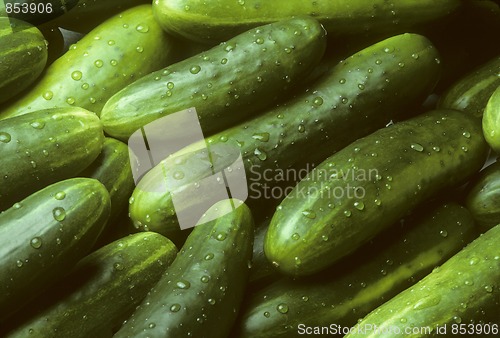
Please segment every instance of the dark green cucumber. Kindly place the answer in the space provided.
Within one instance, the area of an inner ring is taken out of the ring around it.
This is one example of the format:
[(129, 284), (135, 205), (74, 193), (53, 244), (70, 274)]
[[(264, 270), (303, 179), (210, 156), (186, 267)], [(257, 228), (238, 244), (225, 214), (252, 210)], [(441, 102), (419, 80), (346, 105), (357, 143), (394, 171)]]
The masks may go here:
[(107, 188), (111, 198), (111, 211), (110, 220), (114, 220), (119, 214), (128, 204), (129, 199), (135, 186), (132, 174), (128, 146), (120, 141), (110, 138), (105, 138), (101, 152), (92, 164), (79, 174), (78, 176), (94, 178), (100, 181)]
[(209, 134), (221, 130), (234, 124), (270, 105), (283, 95), (283, 93), (308, 74), (320, 60), (326, 48), (326, 41), (324, 29), (315, 19), (306, 17), (291, 19), (256, 28), (241, 34), (207, 51), (152, 73), (128, 86), (109, 99), (100, 115), (107, 133), (119, 139), (126, 139), (138, 129), (159, 118), (192, 107), (196, 108), (203, 131)]
[(155, 21), (152, 14), (151, 5), (144, 5), (133, 8), (113, 17), (101, 24), (75, 44), (71, 46), (67, 52), (48, 67), (46, 71), (34, 87), (0, 113), (0, 119), (19, 115), (46, 108), (75, 106), (84, 108), (96, 113), (100, 111), (106, 101), (116, 92), (137, 79), (153, 71), (170, 64), (173, 51), (172, 39), (166, 35)]
[[(415, 285), (407, 289), (374, 310), (353, 328), (353, 332), (344, 337), (378, 337), (380, 332), (384, 332), (384, 337), (400, 337), (403, 332), (412, 332), (411, 337), (452, 336), (468, 334), (470, 336), (495, 336), (499, 333), (498, 311), (500, 304), (500, 224), (479, 237)], [(378, 328), (378, 333), (371, 330), (363, 331), (367, 324)], [(418, 330), (409, 331), (413, 328)]]
[(26, 115), (0, 121), (0, 151), (2, 158), (2, 164), (0, 171), (0, 210), (6, 209), (14, 203), (36, 191), (52, 183), (75, 176), (93, 162), (100, 153), (104, 139), (101, 123), (96, 115), (80, 108), (59, 108), (39, 111)]
[[(245, 290), (252, 250), (253, 232), (253, 221), (250, 211), (246, 205), (234, 200), (222, 200), (210, 210), (223, 216), (209, 222), (196, 226), (189, 236), (176, 259), (134, 313), (114, 336), (118, 338), (123, 337), (208, 337), (212, 338), (227, 337), (236, 316)], [(238, 202), (238, 206), (234, 209), (234, 202)], [(224, 215), (224, 211), (231, 211)]]
[[(303, 280), (282, 279), (249, 296), (249, 302), (243, 308), (234, 330), (232, 337), (299, 337), (316, 327), (327, 327), (335, 330), (341, 327), (351, 327), (362, 317), (389, 299), (413, 284), (444, 262), (476, 237), (478, 233), (472, 215), (463, 207), (454, 203), (427, 206), (411, 216), (406, 217), (383, 233), (339, 265)], [(330, 324), (337, 325), (330, 328)]]
[(470, 211), (476, 220), (482, 231), (484, 232), (500, 223), (500, 162), (495, 162), (482, 170), (476, 179), (469, 183), (469, 188), (466, 199), (466, 206)]
[(127, 236), (95, 251), (81, 260), (68, 275), (27, 306), (22, 317), (9, 325), (16, 328), (2, 337), (37, 337), (42, 338), (51, 337), (55, 334), (59, 337), (85, 338), (94, 337), (111, 337), (113, 333), (141, 302), (149, 291), (157, 282), (176, 256), (178, 250), (173, 243), (159, 234), (151, 232)]
[(83, 178), (73, 178), (53, 184), (31, 195), (0, 214), (0, 258), (0, 319), (4, 319), (56, 281), (64, 276), (70, 268), (88, 253), (102, 230), (109, 215), (110, 205), (109, 195), (105, 187), (95, 179)]
[(289, 275), (307, 275), (323, 269), (358, 248), (375, 235), (398, 220), (407, 212), (441, 191), (455, 187), (481, 169), (487, 157), (488, 147), (483, 137), (480, 122), (475, 117), (452, 110), (437, 110), (381, 129), (356, 141), (324, 161), (310, 172), (303, 180), (298, 183), (277, 208), (267, 232), (264, 247), (267, 258), (283, 273)]
[(71, 31), (79, 32), (83, 34), (87, 33), (109, 18), (119, 13), (132, 7), (144, 4), (152, 4), (151, 0), (78, 0), (76, 6), (66, 13), (51, 22), (52, 25), (55, 25)]
[(500, 154), (500, 84), (498, 84), (497, 88), (492, 94), (487, 103), (485, 108), (482, 121), (483, 133), (486, 140), (490, 146), (495, 152)]
[(497, 89), (500, 84), (500, 56), (497, 56), (466, 75), (451, 86), (442, 96), (438, 104), (438, 108), (443, 109), (454, 109), (464, 111), (479, 118), (483, 118), (483, 113), (487, 103), (493, 92)]
[(366, 33), (375, 34), (385, 33), (394, 34), (399, 34), (418, 24), (422, 26), (426, 23), (446, 16), (458, 8), (461, 2), (457, 0), (445, 0), (436, 2), (432, 0), (417, 1), (413, 0), (401, 0), (394, 3), (382, 0), (371, 1), (369, 5), (363, 0), (331, 0), (327, 1), (279, 0), (272, 1), (250, 0), (214, 0), (210, 1), (196, 0), (156, 0), (153, 6), (155, 16), (163, 27), (168, 31), (191, 40), (200, 41), (222, 41), (232, 36), (254, 27), (298, 15), (310, 15), (322, 23), (327, 30), (329, 35), (357, 35)]
[(25, 22), (0, 16), (0, 104), (13, 97), (32, 84), (42, 72), (46, 64), (48, 55), (47, 46), (44, 37), (39, 29)]
[[(439, 77), (440, 66), (436, 50), (425, 37), (414, 34), (403, 34), (383, 40), (358, 52), (332, 67), (319, 79), (302, 91), (294, 98), (252, 119), (207, 138), (206, 142), (210, 149), (216, 150), (220, 147), (231, 147), (241, 152), (247, 176), (249, 196), (247, 203), (277, 204), (286, 194), (282, 192), (287, 188), (295, 185), (300, 176), (330, 155), (356, 140), (384, 126), (392, 119), (404, 119), (423, 102), (424, 98), (430, 94)], [(157, 187), (166, 184), (178, 188), (197, 182), (211, 174), (212, 170), (207, 171), (206, 163), (196, 156), (186, 156), (185, 164), (166, 168), (166, 175), (162, 165), (158, 165), (144, 176), (134, 191), (129, 209), (131, 217), (137, 227), (163, 233), (169, 236), (180, 231), (170, 192), (158, 191)], [(212, 156), (214, 171), (217, 172), (228, 166), (223, 152), (220, 157)], [(184, 180), (172, 179), (172, 175), (178, 171), (185, 173)]]
[(271, 215), (258, 226), (256, 226), (254, 237), (252, 257), (252, 263), (250, 271), (249, 282), (254, 285), (260, 285), (270, 281), (269, 280), (277, 279), (279, 276), (276, 271), (268, 260), (265, 256), (264, 251), (264, 240), (271, 218)]
[(6, 17), (14, 18), (37, 25), (47, 22), (62, 15), (72, 8), (77, 4), (78, 0), (4, 0), (3, 3), (5, 6), (0, 7), (0, 17)]

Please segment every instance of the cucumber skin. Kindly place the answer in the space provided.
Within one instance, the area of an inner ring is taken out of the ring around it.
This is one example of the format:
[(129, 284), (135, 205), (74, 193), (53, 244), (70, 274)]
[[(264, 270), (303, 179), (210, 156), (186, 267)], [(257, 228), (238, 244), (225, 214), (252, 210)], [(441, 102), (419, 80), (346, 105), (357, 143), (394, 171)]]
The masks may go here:
[(308, 17), (286, 20), (257, 28), (243, 33), (202, 53), (145, 76), (114, 95), (108, 101), (100, 114), (106, 132), (113, 137), (124, 140), (138, 129), (161, 117), (193, 107), (197, 109), (201, 127), (205, 134), (211, 134), (234, 124), (270, 105), (277, 100), (296, 83), (308, 74), (320, 60), (326, 48), (326, 40), (324, 28), (315, 20)]
[(483, 169), (473, 181), (469, 183), (468, 191), (465, 202), (466, 207), (468, 208), (476, 220), (481, 231), (485, 232), (500, 223), (500, 162), (494, 162), (494, 163)]
[(160, 278), (163, 273), (176, 257), (177, 249), (171, 241), (157, 233), (149, 232), (128, 236), (107, 245), (85, 257), (78, 263), (68, 276), (32, 302), (15, 328), (3, 337), (8, 338), (29, 336), (43, 338), (52, 336), (56, 332), (59, 337), (87, 338), (92, 337), (111, 337), (113, 333), (128, 317)]
[[(109, 194), (103, 185), (96, 180), (85, 178), (73, 178), (53, 184), (33, 194), (0, 214), (0, 236), (2, 240), (0, 252), (2, 259), (0, 263), (0, 319), (4, 319), (57, 280), (63, 277), (71, 267), (87, 254), (95, 242), (109, 216), (110, 204)], [(38, 237), (42, 245), (37, 249), (33, 244), (33, 239)], [(60, 209), (55, 208), (63, 208), (66, 216), (61, 216)], [(63, 220), (58, 221), (56, 216)], [(63, 192), (65, 196), (58, 194)]]
[(75, 176), (94, 161), (100, 153), (104, 140), (104, 136), (101, 123), (96, 115), (80, 108), (60, 108), (39, 111), (22, 116), (0, 121), (0, 152), (2, 156), (2, 165), (0, 169), (0, 177), (4, 178), (0, 182), (0, 210), (4, 210), (34, 192), (55, 182)]
[[(487, 103), (484, 112), (482, 121), (483, 131), (484, 136), (486, 140), (494, 152), (500, 155), (500, 82), (497, 87), (492, 94)], [(499, 70), (499, 77), (500, 75), (500, 68)]]
[[(253, 180), (258, 179), (251, 169), (260, 166), (257, 170), (260, 175), (267, 170), (307, 169), (356, 140), (384, 126), (392, 119), (403, 119), (430, 94), (439, 78), (441, 66), (436, 60), (440, 56), (426, 37), (414, 34), (404, 34), (383, 40), (356, 53), (329, 70), (325, 75), (291, 100), (271, 109), (255, 118), (206, 138), (207, 146), (227, 145), (240, 149), (247, 174), (251, 171)], [(158, 165), (145, 175), (133, 192), (129, 210), (131, 218), (138, 229), (156, 231), (170, 238), (180, 232), (170, 193), (158, 193), (156, 187), (166, 181), (162, 166)], [(197, 172), (206, 173), (206, 169), (195, 159), (184, 168), (180, 166), (171, 169), (171, 173), (180, 170), (186, 174), (184, 180), (174, 180), (180, 184), (195, 182), (202, 178)], [(269, 133), (269, 139), (266, 143), (255, 139), (256, 133)], [(214, 162), (214, 171), (220, 170), (229, 164), (222, 161)], [(250, 204), (258, 201), (253, 196), (247, 200)], [(267, 158), (256, 155), (256, 149)], [(393, 52), (384, 50), (394, 46)], [(296, 182), (285, 182), (294, 186)], [(413, 86), (406, 86), (410, 80)], [(257, 182), (259, 193), (261, 183)], [(275, 183), (267, 181), (268, 186)], [(404, 68), (398, 65), (404, 62)]]
[[(210, 222), (196, 226), (187, 239), (178, 256), (160, 280), (133, 314), (115, 335), (114, 338), (127, 337), (181, 337), (186, 336), (214, 338), (227, 336), (235, 319), (245, 291), (252, 251), (253, 231), (253, 222), (250, 210), (245, 204), (241, 204), (232, 212)], [(215, 205), (213, 211), (229, 201), (225, 200)], [(190, 283), (189, 287), (182, 289), (181, 283)]]
[(453, 84), (441, 97), (436, 108), (441, 109), (454, 109), (466, 112), (480, 119), (483, 117), (483, 113), (488, 101), (492, 94), (500, 85), (500, 56), (497, 56), (466, 75)]
[[(115, 93), (130, 83), (151, 72), (170, 64), (173, 53), (173, 41), (156, 23), (153, 17), (150, 4), (133, 8), (113, 17), (101, 24), (71, 47), (66, 53), (49, 66), (44, 74), (33, 88), (26, 92), (17, 100), (11, 103), (0, 115), (0, 119), (21, 115), (37, 110), (49, 108), (78, 106), (97, 113), (101, 110), (107, 100)], [(144, 34), (135, 28), (140, 25), (149, 29)], [(102, 61), (102, 68), (96, 66), (95, 61)], [(136, 47), (142, 47), (142, 52), (137, 51)], [(88, 83), (87, 90), (81, 87)], [(112, 66), (112, 62), (116, 60), (116, 65)], [(109, 41), (115, 43), (110, 46)]]
[[(19, 4), (22, 8), (22, 5), (27, 4), (29, 5), (33, 3), (37, 5), (37, 10), (32, 12), (33, 11), (28, 11), (28, 13), (23, 13), (21, 10), (20, 13), (7, 13), (5, 8), (0, 9), (0, 17), (7, 17), (14, 18), (28, 22), (34, 25), (38, 25), (47, 22), (56, 18), (66, 13), (77, 4), (78, 0), (8, 0), (4, 0), (4, 5), (11, 4)], [(38, 5), (42, 4), (45, 6), (43, 11), (38, 10)], [(52, 5), (50, 14), (46, 8), (48, 8), (47, 5)]]
[[(428, 327), (433, 329), (431, 334), (414, 334), (410, 337), (439, 336), (434, 327), (446, 325), (449, 335), (453, 324), (461, 323), (465, 325), (469, 323), (482, 324), (483, 329), (489, 323), (498, 323), (498, 309), (500, 305), (500, 252), (498, 244), (500, 240), (500, 226), (498, 225), (482, 235), (412, 287), (402, 292), (370, 313), (357, 324), (361, 328), (367, 323), (377, 326), (379, 330), (386, 330), (383, 337), (396, 337), (401, 335), (392, 333), (398, 329), (403, 332), (406, 327)], [(344, 337), (374, 337), (379, 335), (373, 334), (359, 334), (355, 328), (353, 333)]]
[[(434, 203), (405, 218), (390, 228), (340, 264), (309, 278), (296, 280), (284, 278), (249, 296), (248, 304), (243, 307), (233, 333), (232, 337), (300, 337), (298, 324), (304, 324), (311, 327), (328, 326), (332, 323), (345, 327), (350, 327), (356, 324), (357, 320), (398, 293), (412, 285), (461, 249), (468, 243), (477, 237), (478, 232), (471, 214), (463, 207), (455, 203), (438, 205)], [(288, 311), (285, 315), (276, 310), (280, 304), (286, 304)], [(266, 311), (269, 315), (263, 316)]]
[(39, 29), (25, 22), (15, 19), (10, 19), (0, 16), (0, 74), (2, 74), (0, 81), (0, 103), (3, 103), (31, 85), (40, 75), (46, 66), (48, 55), (48, 51), (44, 36)]
[(84, 34), (89, 32), (104, 21), (117, 14), (130, 8), (144, 4), (151, 4), (151, 0), (78, 0), (76, 6), (69, 11), (65, 15), (61, 16), (50, 22), (50, 24), (58, 27), (62, 27), (67, 30), (74, 31)]
[(122, 142), (106, 136), (103, 144), (101, 152), (94, 162), (83, 171), (79, 176), (93, 178), (97, 179), (107, 188), (111, 198), (111, 212), (109, 221), (114, 221), (119, 215), (128, 205), (128, 200), (135, 186), (130, 163), (129, 150), (128, 146)]
[[(442, 190), (456, 186), (481, 169), (487, 157), (488, 147), (483, 137), (480, 122), (475, 117), (452, 110), (436, 110), (380, 130), (356, 141), (324, 161), (310, 172), (279, 205), (272, 219), (265, 239), (264, 248), (266, 256), (278, 270), (287, 275), (307, 275), (323, 269), (359, 247), (379, 232), (392, 224), (406, 213)], [(343, 177), (329, 178), (335, 173), (347, 175)], [(334, 192), (330, 199), (327, 191)]]
[(383, 33), (398, 34), (407, 31), (410, 27), (438, 19), (447, 15), (459, 8), (460, 4), (459, 0), (430, 1), (401, 0), (397, 2), (397, 7), (383, 0), (373, 1), (369, 7), (364, 0), (357, 0), (305, 1), (301, 0), (283, 1), (271, 1), (249, 0), (242, 1), (220, 0), (205, 1), (199, 0), (160, 0), (153, 3), (153, 10), (156, 18), (165, 30), (187, 39), (201, 42), (208, 41), (222, 41), (241, 32), (257, 26), (299, 15), (310, 15), (322, 23), (330, 36), (347, 35), (356, 35), (369, 33), (375, 35)]

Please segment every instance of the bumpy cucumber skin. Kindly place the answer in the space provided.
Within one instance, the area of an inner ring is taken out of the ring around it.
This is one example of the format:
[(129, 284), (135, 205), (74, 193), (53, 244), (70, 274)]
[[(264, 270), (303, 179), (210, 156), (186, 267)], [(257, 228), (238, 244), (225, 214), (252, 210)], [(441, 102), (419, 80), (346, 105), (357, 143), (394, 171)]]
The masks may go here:
[(356, 141), (324, 161), (310, 172), (287, 196), (277, 208), (266, 235), (264, 247), (267, 258), (283, 273), (289, 275), (307, 275), (325, 268), (362, 245), (380, 231), (392, 224), (406, 213), (441, 190), (454, 187), (482, 168), (487, 156), (488, 147), (483, 137), (480, 122), (475, 117), (452, 110), (436, 110), (380, 130)]
[(193, 107), (197, 110), (203, 132), (209, 134), (219, 131), (238, 122), (268, 106), (282, 96), (284, 92), (308, 74), (320, 60), (326, 48), (326, 40), (324, 28), (314, 19), (305, 17), (286, 20), (247, 31), (207, 51), (147, 75), (122, 90), (109, 99), (100, 115), (107, 133), (119, 139), (126, 139), (139, 128), (163, 116)]
[(361, 34), (368, 32), (373, 35), (390, 32), (394, 34), (402, 33), (410, 27), (437, 19), (449, 14), (459, 7), (461, 1), (455, 0), (434, 1), (430, 0), (421, 1), (404, 0), (394, 3), (380, 0), (372, 1), (368, 6), (365, 0), (356, 0), (302, 1), (304, 0), (276, 1), (244, 0), (246, 1), (218, 0), (207, 1), (199, 0), (159, 0), (154, 2), (153, 9), (156, 17), (165, 30), (188, 39), (202, 42), (207, 40), (220, 41), (254, 27), (298, 15), (310, 15), (322, 23), (331, 36)]
[(112, 138), (106, 137), (103, 143), (101, 152), (91, 165), (81, 172), (79, 176), (98, 179), (107, 188), (111, 198), (111, 210), (110, 221), (114, 220), (128, 204), (128, 200), (135, 186), (130, 163), (129, 150), (128, 146), (122, 142)]
[[(373, 311), (357, 324), (362, 331), (366, 324), (377, 326), (379, 330), (384, 330), (384, 337), (400, 337), (402, 333), (394, 334), (398, 330), (402, 332), (409, 327), (422, 328), (426, 327), (432, 329), (430, 333), (423, 330), (415, 330), (412, 335), (407, 336), (418, 337), (440, 336), (435, 327), (447, 325), (448, 336), (456, 336), (452, 331), (452, 324), (463, 324), (462, 328), (466, 327), (471, 336), (481, 336), (481, 330), (492, 329), (491, 323), (498, 325), (498, 309), (500, 305), (500, 245), (500, 226), (498, 225), (482, 235), (412, 287), (405, 290)], [(375, 337), (379, 335), (374, 332), (358, 332), (355, 326), (354, 332), (344, 337)], [(469, 323), (482, 324), (470, 331)]]
[(403, 219), (376, 238), (352, 256), (345, 262), (319, 274), (302, 280), (283, 279), (268, 286), (257, 293), (249, 296), (249, 303), (243, 307), (232, 337), (300, 337), (299, 323), (309, 327), (336, 325), (351, 327), (362, 317), (389, 299), (413, 284), (430, 272), (435, 267), (443, 263), (477, 236), (477, 230), (471, 214), (463, 207), (455, 203), (428, 206), (419, 212)]
[[(7, 17), (14, 18), (37, 25), (47, 22), (66, 13), (78, 3), (78, 0), (4, 0), (3, 3), (17, 6), (20, 7), (11, 7), (11, 11), (9, 14), (6, 7), (0, 8), (0, 17)], [(36, 6), (34, 11), (31, 6)], [(18, 9), (20, 13), (15, 13)]]
[(467, 195), (465, 204), (476, 220), (481, 230), (484, 232), (490, 229), (500, 223), (500, 162), (495, 162), (482, 170), (476, 179), (470, 183), (469, 190)]
[(106, 188), (95, 179), (83, 178), (73, 178), (56, 183), (31, 195), (0, 214), (0, 237), (2, 241), (0, 248), (0, 306), (0, 318), (4, 318), (17, 310), (44, 289), (66, 274), (68, 270), (87, 254), (102, 230), (110, 212), (110, 199)]
[[(262, 172), (292, 169), (299, 171), (312, 168), (327, 157), (359, 138), (367, 135), (384, 126), (392, 119), (403, 119), (430, 94), (439, 78), (440, 68), (437, 51), (425, 37), (414, 34), (404, 34), (386, 39), (356, 53), (334, 67), (295, 98), (252, 119), (207, 138), (206, 143), (212, 148), (218, 145), (232, 146), (241, 150), (249, 184), (249, 203), (255, 202), (264, 191), (261, 184), (265, 183), (270, 187), (281, 184), (292, 186), (297, 182), (274, 182), (270, 180), (261, 181)], [(157, 231), (169, 237), (180, 231), (170, 193), (159, 193), (157, 187), (167, 180), (171, 184), (187, 184), (199, 181), (203, 176), (197, 175), (200, 171), (206, 175), (205, 163), (188, 157), (185, 165), (167, 169), (170, 176), (165, 175), (160, 164), (144, 176), (134, 191), (129, 209), (130, 215), (136, 226), (142, 230)], [(221, 154), (221, 160), (214, 160), (214, 171), (220, 170), (228, 165)], [(172, 180), (171, 176), (178, 170), (185, 172), (184, 180)], [(278, 203), (264, 197), (267, 203)]]
[(495, 152), (500, 154), (500, 82), (496, 89), (491, 96), (488, 101), (485, 108), (482, 121), (483, 130), (484, 136), (486, 140), (490, 146)]
[(151, 0), (79, 0), (76, 5), (66, 14), (50, 22), (51, 25), (62, 27), (68, 30), (75, 31), (83, 34), (87, 33), (104, 21), (113, 16), (132, 7), (144, 4), (151, 4)]
[(38, 28), (19, 20), (6, 18), (0, 16), (0, 75), (0, 104), (13, 97), (32, 84), (37, 79), (44, 69), (47, 62), (48, 52), (44, 37)]
[[(214, 338), (227, 337), (235, 318), (243, 296), (247, 280), (252, 251), (253, 231), (253, 222), (250, 209), (243, 203), (233, 211), (208, 223), (201, 224), (193, 229), (177, 257), (157, 284), (151, 291), (134, 313), (114, 336), (115, 338), (126, 337), (182, 337), (186, 336)], [(225, 200), (215, 206), (214, 210), (229, 202)]]
[(500, 85), (500, 55), (489, 61), (468, 74), (459, 80), (448, 89), (443, 95), (438, 103), (438, 109), (454, 109), (466, 112), (480, 119), (483, 117), (483, 113), (488, 101), (492, 94)]
[(141, 302), (149, 291), (157, 282), (176, 256), (177, 248), (170, 240), (156, 233), (148, 232), (125, 237), (95, 251), (81, 260), (64, 280), (52, 287), (40, 297), (34, 300), (24, 313), (20, 323), (15, 323), (15, 329), (2, 337), (9, 338), (28, 336), (41, 338), (52, 337), (56, 331), (58, 337), (86, 338), (91, 337), (111, 337), (113, 333)]
[(30, 114), (0, 121), (0, 152), (2, 156), (2, 165), (0, 169), (0, 177), (4, 178), (0, 182), (0, 210), (4, 210), (28, 195), (50, 184), (66, 178), (74, 177), (93, 162), (101, 152), (104, 136), (101, 123), (95, 114), (80, 108), (59, 108), (34, 112)]
[(19, 115), (46, 108), (75, 106), (84, 108), (96, 113), (100, 111), (109, 97), (130, 83), (151, 72), (166, 66), (170, 63), (173, 54), (172, 39), (164, 33), (153, 17), (150, 4), (133, 8), (113, 17), (101, 24), (75, 44), (49, 67), (34, 87), (17, 100), (9, 105), (0, 115), (0, 119)]

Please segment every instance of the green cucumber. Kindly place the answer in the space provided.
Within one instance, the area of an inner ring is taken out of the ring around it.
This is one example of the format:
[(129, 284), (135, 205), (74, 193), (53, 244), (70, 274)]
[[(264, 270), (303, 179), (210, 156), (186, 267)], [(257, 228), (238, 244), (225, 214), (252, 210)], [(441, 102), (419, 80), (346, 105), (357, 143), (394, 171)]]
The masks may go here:
[(110, 204), (109, 194), (104, 186), (95, 179), (83, 178), (73, 178), (53, 184), (29, 196), (0, 214), (0, 258), (0, 319), (4, 319), (66, 274), (68, 270), (87, 254), (94, 244), (109, 216)]
[(307, 275), (323, 269), (361, 246), (375, 235), (395, 222), (407, 212), (443, 190), (455, 187), (480, 170), (486, 160), (488, 147), (483, 137), (479, 119), (455, 110), (437, 110), (381, 129), (356, 141), (324, 161), (295, 186), (277, 208), (266, 235), (264, 246), (266, 256), (278, 270), (287, 275)]
[[(207, 138), (206, 143), (212, 150), (222, 146), (232, 147), (241, 152), (247, 176), (249, 196), (247, 203), (276, 204), (285, 196), (283, 192), (287, 186), (293, 186), (303, 173), (332, 154), (356, 140), (384, 126), (392, 119), (405, 119), (416, 109), (431, 92), (439, 78), (440, 66), (437, 51), (425, 37), (414, 34), (403, 34), (383, 40), (356, 53), (327, 70), (325, 74), (292, 99), (252, 119)], [(206, 155), (195, 153), (194, 157), (187, 154), (185, 164), (169, 168), (160, 163), (142, 178), (133, 193), (129, 210), (136, 227), (166, 234), (169, 238), (180, 231), (170, 191), (158, 191), (157, 187), (168, 183), (170, 187), (181, 188), (212, 174), (212, 169), (207, 173)], [(219, 158), (212, 156), (214, 173), (228, 167), (223, 152)], [(184, 180), (171, 179), (177, 170), (184, 173)], [(286, 175), (291, 170), (300, 175)], [(190, 202), (196, 205), (194, 197)], [(274, 189), (279, 193), (273, 195)]]
[(466, 112), (481, 119), (487, 103), (493, 92), (497, 89), (500, 84), (500, 56), (497, 56), (466, 75), (453, 84), (441, 97), (437, 107), (440, 109), (454, 109)]
[(0, 17), (6, 17), (14, 18), (37, 25), (47, 22), (62, 15), (72, 8), (77, 4), (78, 0), (3, 0), (3, 6), (0, 7)]
[(38, 110), (47, 108), (76, 106), (84, 108), (96, 113), (100, 111), (106, 101), (116, 92), (137, 79), (153, 71), (164, 67), (170, 63), (173, 52), (173, 40), (165, 34), (155, 21), (152, 14), (151, 5), (143, 5), (128, 10), (107, 20), (70, 47), (66, 53), (49, 66), (36, 85), (8, 107), (0, 115), (0, 119), (19, 115)]
[(6, 209), (14, 203), (36, 191), (52, 183), (75, 176), (95, 160), (101, 151), (104, 137), (101, 123), (96, 115), (80, 108), (59, 108), (39, 111), (24, 115), (0, 121), (0, 152), (2, 156), (2, 164), (0, 171), (0, 210)]
[(270, 215), (268, 218), (263, 221), (259, 226), (256, 226), (254, 237), (252, 257), (252, 264), (250, 270), (249, 283), (257, 286), (262, 284), (267, 283), (271, 280), (276, 279), (279, 275), (276, 271), (272, 266), (265, 256), (264, 251), (264, 239), (271, 219)]
[(47, 61), (48, 53), (45, 39), (39, 29), (25, 22), (0, 16), (0, 104), (6, 101), (30, 86), (39, 76), (44, 69)]
[(134, 184), (130, 162), (129, 149), (127, 145), (120, 141), (106, 137), (103, 143), (102, 151), (92, 164), (79, 174), (78, 176), (94, 178), (100, 181), (107, 188), (111, 198), (111, 211), (110, 220), (114, 220), (124, 209), (128, 205), (128, 201), (135, 185)]
[(172, 33), (194, 41), (222, 41), (232, 36), (257, 26), (299, 15), (310, 15), (322, 23), (330, 36), (347, 35), (356, 35), (368, 33), (375, 35), (382, 33), (399, 34), (416, 25), (423, 25), (428, 22), (444, 17), (459, 8), (460, 0), (443, 0), (438, 2), (431, 0), (401, 0), (394, 3), (382, 0), (371, 1), (369, 5), (363, 0), (331, 0), (327, 1), (279, 0), (272, 1), (250, 0), (214, 0), (210, 1), (196, 0), (156, 0), (152, 6), (156, 17), (164, 29)]
[(138, 129), (159, 118), (192, 107), (196, 107), (203, 132), (210, 134), (230, 126), (270, 105), (283, 95), (290, 88), (308, 74), (320, 60), (326, 48), (326, 41), (324, 29), (315, 19), (305, 17), (286, 20), (257, 28), (241, 34), (207, 51), (176, 63), (164, 69), (151, 73), (128, 86), (109, 99), (100, 115), (107, 133), (117, 139), (126, 139)]
[(109, 18), (119, 13), (132, 7), (144, 4), (152, 4), (151, 0), (79, 0), (74, 8), (73, 8), (65, 14), (52, 21), (51, 24), (58, 26), (71, 31), (75, 31), (83, 34), (87, 33)]
[(378, 306), (416, 282), (457, 252), (477, 236), (474, 220), (468, 210), (455, 203), (427, 206), (416, 213), (404, 218), (378, 236), (370, 243), (338, 265), (309, 278), (298, 280), (282, 279), (249, 296), (249, 302), (243, 308), (231, 337), (298, 337), (313, 332), (315, 328), (327, 327), (330, 332), (337, 330), (341, 327), (351, 327), (362, 317)]
[[(176, 259), (134, 313), (114, 336), (115, 338), (132, 337), (136, 338), (143, 337), (227, 337), (236, 316), (243, 296), (247, 280), (252, 251), (253, 231), (253, 219), (247, 206), (236, 200), (222, 200), (209, 211), (222, 216), (203, 224), (197, 225), (190, 234)], [(239, 205), (234, 210), (234, 203)]]
[[(500, 305), (500, 243), (500, 224), (482, 235), (412, 287), (407, 289), (374, 310), (355, 326), (350, 334), (344, 337), (378, 337), (381, 331), (384, 337), (400, 337), (402, 333), (412, 333), (410, 337), (425, 337), (446, 335), (453, 336), (467, 333), (471, 336), (495, 336), (499, 333), (498, 312)], [(365, 329), (377, 327), (378, 331)]]
[(494, 162), (494, 163), (483, 169), (475, 179), (469, 183), (469, 188), (467, 193), (465, 205), (470, 211), (476, 220), (481, 230), (484, 232), (500, 223), (500, 162)]
[(500, 153), (500, 82), (496, 89), (491, 96), (488, 101), (485, 108), (482, 121), (483, 130), (484, 136), (486, 140), (490, 146), (496, 153)]
[(9, 325), (16, 328), (2, 337), (27, 337), (40, 338), (53, 337), (56, 332), (57, 337), (87, 338), (92, 337), (111, 337), (113, 333), (141, 302), (149, 291), (158, 281), (166, 269), (173, 261), (178, 251), (173, 243), (159, 234), (151, 232), (127, 236), (95, 251), (81, 260), (67, 276), (27, 306), (21, 318), (15, 318), (15, 323)]

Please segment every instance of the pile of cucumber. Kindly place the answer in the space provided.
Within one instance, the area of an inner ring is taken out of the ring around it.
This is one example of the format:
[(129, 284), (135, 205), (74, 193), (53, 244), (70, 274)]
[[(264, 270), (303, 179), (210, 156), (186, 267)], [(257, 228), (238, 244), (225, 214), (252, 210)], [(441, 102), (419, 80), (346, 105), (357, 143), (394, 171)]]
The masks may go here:
[[(9, 338), (126, 337), (258, 338), (316, 336), (369, 337), (498, 336), (500, 328), (500, 153), (500, 6), (491, 0), (154, 0), (4, 0), (0, 6), (0, 336)], [(194, 117), (199, 132), (191, 130), (178, 112)], [(217, 185), (203, 185), (216, 178)], [(137, 136), (145, 143), (138, 149)], [(186, 227), (186, 214), (193, 224)]]

